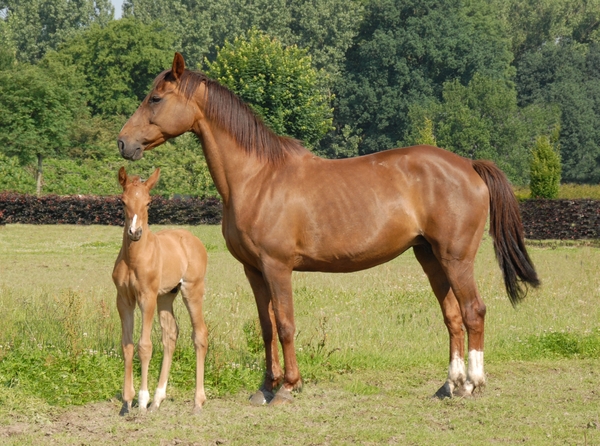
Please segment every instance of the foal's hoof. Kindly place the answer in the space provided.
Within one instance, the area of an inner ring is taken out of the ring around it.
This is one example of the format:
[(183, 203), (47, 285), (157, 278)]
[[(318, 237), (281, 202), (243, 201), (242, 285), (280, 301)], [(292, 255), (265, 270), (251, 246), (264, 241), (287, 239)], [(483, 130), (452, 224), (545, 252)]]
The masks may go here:
[(255, 406), (261, 406), (267, 404), (272, 401), (274, 396), (272, 392), (263, 389), (259, 389), (258, 391), (249, 398), (251, 404)]
[(154, 412), (158, 410), (159, 408), (159, 404), (156, 404), (154, 401), (148, 408), (148, 412)]
[(282, 386), (275, 395), (275, 396), (268, 405), (272, 406), (276, 406), (280, 405), (293, 403), (294, 399), (291, 391), (286, 389)]
[(202, 414), (202, 406), (198, 405), (197, 405), (193, 408), (192, 413), (192, 414), (198, 416)]
[(123, 402), (122, 408), (121, 409), (119, 413), (120, 416), (124, 416), (129, 414), (131, 411), (131, 403)]

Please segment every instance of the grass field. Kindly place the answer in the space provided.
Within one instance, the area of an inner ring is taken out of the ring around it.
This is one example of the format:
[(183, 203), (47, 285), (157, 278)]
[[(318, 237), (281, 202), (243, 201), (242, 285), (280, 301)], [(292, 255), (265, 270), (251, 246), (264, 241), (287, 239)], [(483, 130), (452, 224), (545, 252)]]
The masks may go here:
[[(507, 301), (489, 237), (484, 239), (476, 264), (478, 283), (487, 306), (485, 358), (488, 384), (483, 393), (474, 399), (434, 400), (430, 398), (445, 379), (447, 364), (447, 336), (440, 312), (423, 272), (410, 251), (388, 264), (363, 272), (343, 275), (296, 273), (294, 281), (298, 357), (305, 384), (294, 404), (279, 408), (252, 408), (245, 399), (261, 383), (263, 356), (254, 301), (240, 265), (227, 252), (218, 226), (188, 228), (203, 240), (209, 252), (209, 271), (205, 313), (210, 333), (206, 380), (209, 399), (201, 416), (192, 416), (194, 358), (187, 315), (180, 300), (175, 303), (181, 330), (167, 400), (156, 415), (119, 417), (122, 370), (119, 321), (114, 302), (116, 294), (110, 276), (120, 245), (121, 228), (109, 227), (7, 225), (0, 228), (0, 444), (101, 444), (114, 443), (263, 445), (405, 444), (430, 445), (501, 443), (600, 445), (600, 302), (600, 249), (587, 246), (531, 246), (529, 250), (544, 284), (514, 310)], [(161, 352), (158, 322), (152, 335), (155, 345), (150, 384), (152, 393), (157, 381)]]

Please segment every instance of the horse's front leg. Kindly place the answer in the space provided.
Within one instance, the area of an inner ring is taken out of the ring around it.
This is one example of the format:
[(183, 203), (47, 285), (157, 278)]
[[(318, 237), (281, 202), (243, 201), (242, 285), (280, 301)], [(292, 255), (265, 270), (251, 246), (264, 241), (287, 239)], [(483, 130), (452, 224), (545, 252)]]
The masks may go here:
[(276, 322), (272, 304), (271, 295), (262, 273), (256, 269), (250, 266), (245, 266), (245, 272), (253, 291), (256, 301), (263, 340), (265, 347), (266, 370), (263, 384), (257, 392), (251, 396), (250, 400), (253, 405), (262, 405), (270, 402), (274, 396), (274, 391), (279, 385), (283, 379), (283, 371), (280, 365), (279, 360), (277, 338), (275, 337), (276, 327)]
[(138, 304), (141, 310), (142, 320), (142, 327), (141, 334), (138, 346), (138, 352), (141, 364), (141, 380), (138, 398), (138, 405), (141, 412), (146, 412), (150, 397), (148, 387), (148, 370), (153, 348), (151, 338), (152, 325), (157, 302), (157, 294), (145, 293), (138, 298)]
[(132, 408), (132, 404), (135, 393), (133, 381), (133, 359), (134, 351), (133, 336), (134, 320), (135, 300), (126, 298), (128, 297), (124, 294), (119, 293), (117, 296), (117, 307), (121, 321), (122, 333), (122, 349), (124, 360), (124, 377), (122, 398), (123, 404), (120, 415), (125, 415), (130, 412)]
[(282, 384), (270, 404), (276, 405), (293, 401), (292, 391), (301, 388), (302, 382), (297, 362), (294, 343), (295, 333), (295, 328), (293, 298), (291, 277), (292, 273), (292, 268), (273, 260), (263, 259), (263, 276), (271, 297), (272, 310), (275, 318), (279, 340), (282, 346), (285, 370)]

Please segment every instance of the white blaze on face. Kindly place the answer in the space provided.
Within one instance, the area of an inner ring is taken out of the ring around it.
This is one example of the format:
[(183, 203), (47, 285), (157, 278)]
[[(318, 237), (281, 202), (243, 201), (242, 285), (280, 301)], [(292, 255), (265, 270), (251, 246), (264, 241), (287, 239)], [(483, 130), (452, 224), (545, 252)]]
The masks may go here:
[(129, 231), (133, 234), (136, 231), (137, 217), (138, 219), (137, 214), (134, 214), (134, 216), (131, 223)]

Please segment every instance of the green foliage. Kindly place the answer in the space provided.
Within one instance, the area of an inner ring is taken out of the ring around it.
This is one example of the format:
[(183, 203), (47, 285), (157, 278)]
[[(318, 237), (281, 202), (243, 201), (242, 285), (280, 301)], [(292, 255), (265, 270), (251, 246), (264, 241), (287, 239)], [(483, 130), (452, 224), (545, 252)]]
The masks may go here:
[(4, 18), (12, 44), (16, 50), (17, 60), (33, 63), (39, 61), (48, 50), (57, 48), (59, 44), (94, 23), (104, 27), (113, 17), (114, 9), (109, 0), (80, 0), (76, 1), (62, 0), (1, 0), (0, 5), (0, 10), (4, 9)]
[(568, 182), (599, 183), (600, 179), (600, 80), (598, 74), (600, 67), (600, 43), (583, 45), (567, 41), (561, 41), (555, 44), (551, 43), (526, 53), (519, 62), (516, 81), (521, 105), (556, 103), (560, 111), (561, 119), (560, 124), (561, 132), (559, 141), (561, 149), (563, 179)]
[(153, 0), (124, 0), (124, 17), (133, 17), (148, 24), (157, 21), (165, 25), (176, 37), (175, 47), (180, 48), (190, 67), (199, 67), (206, 56), (211, 61), (215, 59), (218, 48), (253, 28), (258, 29), (287, 43), (291, 43), (289, 24), (291, 17), (287, 0), (255, 0), (250, 2), (235, 0), (204, 0), (200, 2), (189, 0), (168, 0), (157, 2)]
[(506, 75), (511, 57), (509, 45), (500, 21), (492, 14), (487, 2), (480, 0), (470, 2), (429, 0), (381, 0), (367, 3), (364, 20), (353, 45), (347, 53), (344, 81), (339, 84), (336, 120), (338, 124), (355, 126), (363, 132), (359, 150), (361, 154), (374, 152), (394, 147), (397, 142), (405, 139), (410, 126), (407, 118), (410, 107), (425, 100), (441, 100), (443, 83), (455, 79), (465, 86), (477, 72), (490, 77), (502, 78)]
[(110, 22), (105, 28), (95, 24), (62, 45), (57, 55), (52, 56), (66, 66), (76, 66), (78, 71), (85, 77), (89, 101), (93, 113), (107, 115), (119, 114), (128, 115), (132, 114), (146, 95), (156, 75), (170, 66), (175, 46), (175, 36), (158, 23), (146, 24), (131, 18)]
[(285, 47), (278, 41), (257, 30), (253, 29), (243, 36), (235, 39), (232, 43), (227, 42), (219, 51), (214, 62), (206, 61), (206, 73), (233, 91), (252, 107), (255, 112), (278, 134), (291, 136), (302, 140), (310, 149), (331, 129), (332, 113), (327, 95), (319, 88), (317, 71), (311, 66), (311, 60), (304, 50), (300, 50), (295, 46)]
[(33, 173), (23, 168), (17, 157), (8, 157), (0, 153), (0, 191), (8, 191), (22, 193), (34, 193), (36, 186)]
[[(531, 196), (535, 198), (545, 198), (552, 199), (558, 197), (560, 186), (561, 170), (560, 155), (551, 140), (546, 136), (540, 136), (537, 140), (532, 155), (530, 167), (530, 182)], [(558, 128), (555, 135), (554, 141), (558, 138)]]
[[(491, 159), (500, 166), (514, 183), (521, 184), (526, 183), (528, 179), (530, 151), (536, 136), (548, 131), (557, 121), (554, 109), (534, 106), (526, 108), (518, 108), (516, 91), (513, 84), (501, 79), (496, 79), (476, 74), (466, 87), (457, 80), (447, 82), (444, 86), (442, 102), (433, 101), (412, 107), (409, 116), (412, 123), (412, 129), (405, 141), (406, 144), (422, 143), (424, 137), (431, 138), (435, 133), (435, 141), (439, 146), (471, 159)], [(428, 119), (432, 120), (432, 131), (422, 124)]]
[(39, 156), (61, 156), (65, 149), (69, 144), (69, 132), (72, 121), (78, 113), (85, 113), (84, 103), (80, 97), (72, 92), (63, 82), (63, 78), (57, 75), (55, 71), (37, 66), (19, 64), (10, 70), (0, 71), (0, 130), (0, 152), (8, 156), (17, 156), (22, 164), (33, 162)]
[(425, 116), (424, 119), (423, 126), (417, 129), (417, 136), (414, 142), (416, 144), (421, 144), (426, 145), (437, 146), (437, 142), (433, 130), (433, 124), (432, 120)]

